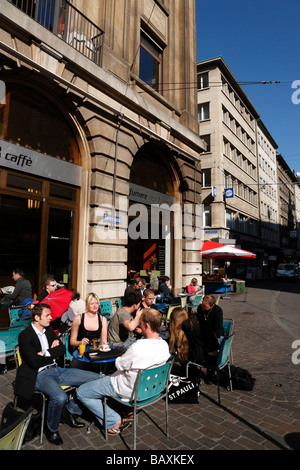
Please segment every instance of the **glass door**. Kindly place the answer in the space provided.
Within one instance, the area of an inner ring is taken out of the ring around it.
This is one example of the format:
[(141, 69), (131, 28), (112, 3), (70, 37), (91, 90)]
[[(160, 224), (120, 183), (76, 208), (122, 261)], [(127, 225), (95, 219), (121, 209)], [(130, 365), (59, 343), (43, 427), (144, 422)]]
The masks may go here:
[(15, 285), (14, 281), (12, 281), (11, 275), (14, 268), (20, 268), (25, 272), (25, 276), (32, 282), (33, 292), (37, 291), (37, 284), (39, 264), (41, 222), (42, 218), (42, 204), (36, 199), (16, 197), (4, 194), (0, 194), (0, 218), (1, 222), (0, 237), (0, 286)]
[(51, 207), (49, 207), (48, 228), (47, 244), (46, 267), (46, 277), (53, 277), (58, 283), (63, 284), (67, 287), (72, 288), (73, 278), (73, 265), (74, 235), (75, 212), (71, 210), (67, 210)]

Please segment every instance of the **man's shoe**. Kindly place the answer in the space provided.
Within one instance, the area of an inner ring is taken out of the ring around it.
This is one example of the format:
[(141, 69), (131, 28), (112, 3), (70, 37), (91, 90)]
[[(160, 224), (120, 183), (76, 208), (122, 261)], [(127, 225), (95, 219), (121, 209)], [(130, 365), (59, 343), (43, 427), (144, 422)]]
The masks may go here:
[(64, 423), (68, 424), (70, 427), (75, 428), (82, 428), (86, 425), (83, 423), (81, 423), (76, 420), (76, 416), (68, 411), (66, 408), (64, 408), (62, 414), (61, 418), (61, 422)]
[(58, 431), (56, 432), (51, 432), (51, 431), (47, 429), (45, 430), (46, 436), (47, 438), (50, 443), (56, 445), (62, 445), (63, 443), (63, 441)]

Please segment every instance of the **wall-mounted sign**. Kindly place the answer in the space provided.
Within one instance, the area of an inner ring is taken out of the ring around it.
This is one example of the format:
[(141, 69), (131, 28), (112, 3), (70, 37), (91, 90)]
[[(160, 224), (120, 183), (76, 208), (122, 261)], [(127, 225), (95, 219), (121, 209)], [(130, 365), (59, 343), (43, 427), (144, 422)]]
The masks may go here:
[(214, 186), (212, 186), (212, 196), (214, 197), (218, 196), (217, 195), (216, 187)]
[(160, 205), (165, 204), (171, 206), (176, 203), (176, 199), (171, 196), (143, 187), (134, 184), (130, 184), (129, 189), (129, 199), (136, 202), (148, 205), (155, 204)]
[(226, 188), (224, 191), (224, 197), (227, 198), (233, 198), (234, 196), (234, 188)]
[(38, 176), (81, 187), (81, 167), (79, 166), (29, 149), (0, 140), (0, 166), (14, 170), (25, 172), (33, 176)]

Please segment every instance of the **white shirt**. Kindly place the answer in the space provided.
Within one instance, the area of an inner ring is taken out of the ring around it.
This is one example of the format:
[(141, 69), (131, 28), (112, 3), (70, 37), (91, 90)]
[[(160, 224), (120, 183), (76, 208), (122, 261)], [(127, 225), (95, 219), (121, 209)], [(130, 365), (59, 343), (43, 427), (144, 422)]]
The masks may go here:
[[(48, 352), (49, 346), (48, 342), (45, 332), (46, 334), (46, 329), (42, 329), (44, 330), (42, 332), (35, 327), (32, 322), (32, 324), (31, 325), (37, 335), (41, 345), (41, 351), (42, 351), (44, 356), (50, 356), (49, 350)], [(43, 366), (45, 367), (40, 367), (38, 371), (39, 372), (49, 366)], [(55, 362), (55, 361), (56, 360), (52, 361)]]
[(112, 374), (111, 378), (111, 382), (117, 395), (124, 399), (129, 400), (132, 396), (137, 375), (139, 369), (153, 368), (165, 364), (170, 356), (168, 344), (160, 338), (158, 339), (142, 339), (138, 340), (129, 347), (125, 354), (116, 359), (115, 364), (117, 371)]

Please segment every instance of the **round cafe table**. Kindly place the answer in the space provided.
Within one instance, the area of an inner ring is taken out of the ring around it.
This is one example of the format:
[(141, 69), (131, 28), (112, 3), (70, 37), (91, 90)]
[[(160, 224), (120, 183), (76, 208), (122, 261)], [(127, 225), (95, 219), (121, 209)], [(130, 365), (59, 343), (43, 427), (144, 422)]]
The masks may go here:
[[(75, 359), (83, 363), (90, 364), (100, 364), (100, 377), (105, 372), (109, 363), (115, 362), (116, 358), (125, 352), (120, 348), (110, 344), (111, 351), (115, 349), (117, 354), (109, 354), (109, 352), (103, 352), (94, 350), (93, 348), (87, 347), (85, 352), (82, 357), (79, 357), (79, 349), (76, 349), (72, 354)], [(92, 356), (95, 352), (95, 357)]]

